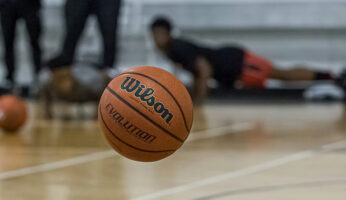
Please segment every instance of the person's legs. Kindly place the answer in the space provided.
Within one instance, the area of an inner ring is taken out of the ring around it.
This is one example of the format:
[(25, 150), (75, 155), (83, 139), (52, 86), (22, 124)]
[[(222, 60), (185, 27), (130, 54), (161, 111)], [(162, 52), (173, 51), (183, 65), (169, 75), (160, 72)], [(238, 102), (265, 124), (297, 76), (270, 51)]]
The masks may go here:
[(295, 67), (291, 69), (280, 69), (274, 68), (269, 76), (269, 78), (287, 81), (305, 81), (324, 80), (332, 80), (334, 79), (331, 73), (318, 71), (307, 68), (308, 67), (298, 66), (300, 67)]
[(63, 51), (66, 55), (72, 59), (73, 59), (76, 47), (77, 44), (82, 32), (84, 29), (86, 21), (91, 11), (90, 8), (91, 1), (89, 0), (67, 0), (65, 8), (66, 30), (66, 37), (64, 42)]
[(265, 87), (265, 82), (269, 79), (273, 79), (287, 81), (305, 81), (326, 80), (336, 80), (331, 73), (318, 71), (310, 69), (306, 67), (300, 66), (289, 69), (278, 69), (268, 60), (251, 52), (245, 52), (244, 65), (242, 70), (241, 79), (243, 86), (248, 87)]
[(35, 75), (37, 76), (41, 68), (41, 49), (40, 42), (41, 30), (42, 30), (41, 26), (41, 22), (39, 14), (39, 9), (37, 8), (33, 8), (27, 7), (25, 11), (23, 13), (23, 17), (25, 21), (26, 27), (27, 28), (30, 39), (31, 46), (32, 50), (32, 55), (34, 63), (35, 69)]
[(75, 54), (76, 47), (79, 39), (84, 29), (86, 21), (91, 11), (91, 0), (67, 0), (65, 7), (65, 21), (66, 33), (61, 54), (52, 60), (48, 61), (47, 65), (53, 68), (70, 65), (72, 64)]
[(1, 23), (3, 36), (3, 40), (5, 47), (5, 62), (7, 69), (7, 74), (6, 79), (12, 83), (14, 82), (15, 58), (14, 60), (14, 46), (15, 32), (17, 19), (18, 19), (15, 8), (11, 6), (5, 6), (1, 12)]
[(121, 0), (98, 0), (94, 1), (94, 5), (95, 13), (97, 17), (99, 24), (103, 40), (104, 49), (103, 56), (104, 54), (103, 61), (103, 68), (112, 67), (115, 61), (117, 52), (116, 53), (116, 48), (117, 30), (118, 20), (121, 4)]

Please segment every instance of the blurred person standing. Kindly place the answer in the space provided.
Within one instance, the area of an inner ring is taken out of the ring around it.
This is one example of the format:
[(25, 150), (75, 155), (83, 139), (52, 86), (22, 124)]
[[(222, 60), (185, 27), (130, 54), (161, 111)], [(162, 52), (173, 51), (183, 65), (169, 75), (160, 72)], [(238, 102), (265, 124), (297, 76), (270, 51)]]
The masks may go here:
[(102, 69), (109, 69), (114, 65), (116, 56), (116, 46), (117, 30), (118, 20), (121, 4), (121, 0), (67, 0), (65, 7), (65, 19), (66, 33), (61, 53), (56, 57), (48, 61), (47, 65), (52, 68), (57, 68), (70, 65), (73, 63), (77, 44), (84, 29), (87, 20), (90, 15), (96, 15), (103, 41), (103, 58)]
[(36, 80), (36, 77), (41, 68), (41, 49), (40, 45), (41, 27), (40, 12), (41, 4), (41, 0), (0, 0), (0, 9), (1, 23), (3, 38), (5, 54), (5, 62), (7, 69), (7, 74), (6, 78), (7, 82), (7, 87), (12, 88), (14, 87), (14, 75), (16, 67), (14, 48), (14, 43), (16, 35), (16, 25), (19, 19), (23, 19), (25, 23), (28, 33), (32, 50), (32, 54), (35, 70), (35, 75), (34, 80)]

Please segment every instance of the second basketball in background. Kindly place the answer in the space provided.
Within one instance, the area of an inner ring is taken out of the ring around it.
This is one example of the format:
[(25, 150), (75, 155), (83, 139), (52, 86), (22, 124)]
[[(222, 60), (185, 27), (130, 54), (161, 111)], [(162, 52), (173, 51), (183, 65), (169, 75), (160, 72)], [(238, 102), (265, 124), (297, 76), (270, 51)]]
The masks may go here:
[(137, 67), (124, 72), (112, 80), (104, 92), (100, 101), (98, 115), (100, 125), (108, 142), (119, 153), (124, 156), (133, 160), (147, 162), (160, 160), (174, 153), (184, 142), (187, 138), (191, 128), (193, 119), (193, 107), (191, 99), (188, 92), (184, 86), (175, 76), (164, 70), (154, 67)]

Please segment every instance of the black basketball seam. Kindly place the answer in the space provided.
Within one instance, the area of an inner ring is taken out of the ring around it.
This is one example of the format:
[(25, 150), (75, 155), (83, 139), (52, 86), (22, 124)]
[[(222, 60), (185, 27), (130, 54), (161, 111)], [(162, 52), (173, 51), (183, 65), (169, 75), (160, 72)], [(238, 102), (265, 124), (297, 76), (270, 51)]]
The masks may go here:
[[(155, 151), (145, 150), (131, 145), (122, 140), (117, 136), (113, 133), (113, 131), (109, 128), (104, 120), (101, 109), (101, 107), (99, 107), (99, 113), (101, 117), (101, 119), (103, 123), (107, 129), (112, 135), (113, 136), (118, 140), (124, 144), (130, 147), (139, 151), (151, 153), (157, 153), (172, 152), (172, 151), (174, 152), (175, 150), (169, 150), (159, 151)], [(109, 141), (114, 144), (110, 139)]]
[(121, 101), (131, 108), (143, 117), (159, 128), (163, 131), (165, 132), (172, 137), (179, 141), (183, 143), (185, 141), (178, 137), (161, 126), (147, 116), (143, 113), (141, 112), (137, 109), (124, 99), (121, 97), (114, 91), (111, 88), (107, 87), (106, 89), (114, 96), (118, 98)]
[(162, 87), (173, 99), (177, 105), (183, 117), (185, 127), (189, 134), (190, 131), (190, 127), (189, 129), (188, 127), (185, 116), (181, 107), (179, 103), (170, 91), (162, 84), (160, 82), (149, 76), (144, 74), (132, 72), (126, 72), (119, 75), (129, 74), (133, 74), (137, 75), (142, 76), (149, 79), (153, 81)]
[[(134, 146), (128, 145), (129, 144), (123, 142), (126, 146), (127, 145), (132, 148), (139, 151), (143, 152), (152, 153), (162, 153), (171, 152), (175, 152), (175, 150), (171, 150), (159, 151), (153, 151), (145, 150), (133, 147)], [(106, 134), (105, 135), (106, 139), (119, 150), (120, 155), (121, 154), (120, 152), (122, 152), (120, 147), (114, 142), (110, 139), (112, 137)], [(112, 134), (111, 132), (112, 136), (114, 136), (113, 133)], [(122, 142), (121, 140), (118, 141), (121, 141)]]

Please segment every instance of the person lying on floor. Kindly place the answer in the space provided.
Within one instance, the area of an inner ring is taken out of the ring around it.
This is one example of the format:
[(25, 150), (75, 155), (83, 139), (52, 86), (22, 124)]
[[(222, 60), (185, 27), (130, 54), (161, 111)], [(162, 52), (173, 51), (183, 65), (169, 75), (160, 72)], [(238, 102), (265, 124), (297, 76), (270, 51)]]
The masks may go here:
[(233, 88), (236, 82), (240, 82), (243, 88), (263, 88), (268, 79), (273, 79), (287, 81), (303, 81), (330, 80), (345, 88), (346, 84), (346, 74), (344, 73), (339, 77), (334, 77), (331, 73), (322, 71), (317, 71), (304, 66), (297, 66), (290, 69), (280, 69), (274, 66), (272, 62), (267, 59), (256, 54), (246, 49), (236, 46), (227, 46), (216, 49), (202, 46), (188, 40), (172, 37), (172, 31), (173, 27), (171, 22), (165, 17), (158, 17), (151, 23), (150, 27), (153, 39), (156, 47), (161, 52), (179, 68), (180, 67), (192, 73), (193, 75), (192, 98), (195, 105), (200, 105), (207, 95), (208, 89), (208, 80), (213, 79), (217, 80), (219, 84), (225, 87), (229, 87)]

